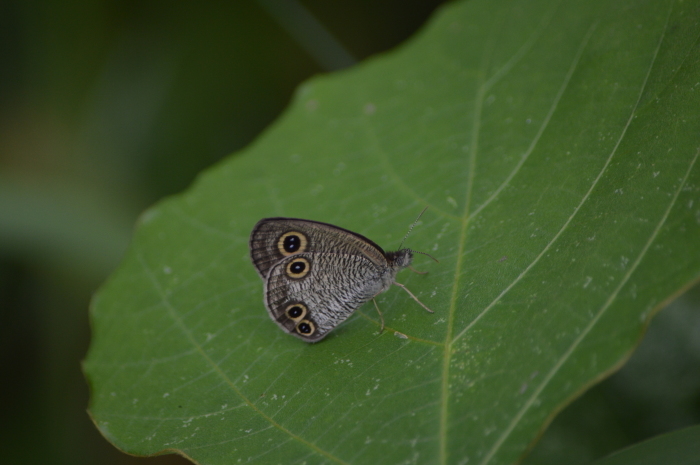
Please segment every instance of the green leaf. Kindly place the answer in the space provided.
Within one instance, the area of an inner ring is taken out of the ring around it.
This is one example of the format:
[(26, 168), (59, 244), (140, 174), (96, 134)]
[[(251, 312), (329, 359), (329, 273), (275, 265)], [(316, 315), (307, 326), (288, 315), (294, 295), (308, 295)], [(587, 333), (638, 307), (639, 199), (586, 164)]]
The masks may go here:
[[(568, 401), (621, 365), (638, 342), (653, 312), (700, 277), (700, 48), (698, 1), (598, 1), (472, 1), (446, 6), (422, 33), (398, 50), (344, 72), (318, 78), (302, 86), (287, 113), (248, 149), (204, 173), (191, 189), (145, 212), (123, 264), (94, 298), (92, 310), (94, 338), (84, 367), (93, 391), (89, 412), (103, 435), (126, 452), (143, 455), (174, 451), (203, 464), (339, 463), (502, 464), (515, 462)], [(411, 222), (425, 206), (429, 208), (405, 245), (437, 256), (439, 264), (417, 257), (415, 265), (429, 275), (402, 273), (397, 277), (436, 313), (428, 314), (400, 289), (392, 289), (378, 299), (388, 326), (382, 334), (372, 305), (365, 305), (321, 343), (310, 345), (283, 333), (268, 317), (262, 302), (262, 284), (248, 258), (248, 236), (257, 219), (270, 216), (302, 217), (332, 223), (363, 234), (386, 248), (397, 247)]]
[(667, 464), (682, 465), (696, 465), (700, 460), (700, 424), (648, 440), (597, 461), (592, 465), (663, 465)]

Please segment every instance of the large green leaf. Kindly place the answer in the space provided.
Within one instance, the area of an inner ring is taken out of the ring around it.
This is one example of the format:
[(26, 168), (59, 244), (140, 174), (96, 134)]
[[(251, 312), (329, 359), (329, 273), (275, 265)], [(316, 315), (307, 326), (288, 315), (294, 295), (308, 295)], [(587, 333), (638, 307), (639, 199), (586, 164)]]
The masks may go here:
[[(434, 18), (424, 32), (398, 51), (304, 85), (286, 114), (250, 148), (203, 174), (191, 189), (145, 212), (123, 265), (93, 299), (94, 340), (84, 368), (94, 390), (89, 411), (104, 436), (132, 455), (176, 451), (200, 463), (392, 463), (511, 463), (520, 457), (558, 410), (580, 392), (619, 366), (637, 343), (654, 310), (700, 276), (700, 30), (698, 1), (600, 1), (476, 1), (452, 4)], [(437, 256), (439, 265), (419, 256), (415, 264), (429, 275), (399, 274), (399, 279), (437, 313), (429, 315), (398, 287), (378, 299), (388, 326), (382, 334), (370, 303), (320, 343), (309, 345), (280, 331), (267, 315), (262, 302), (262, 284), (248, 258), (248, 234), (257, 220), (265, 216), (294, 216), (329, 222), (362, 233), (385, 247), (397, 247), (411, 222), (425, 206), (429, 208), (405, 245)]]

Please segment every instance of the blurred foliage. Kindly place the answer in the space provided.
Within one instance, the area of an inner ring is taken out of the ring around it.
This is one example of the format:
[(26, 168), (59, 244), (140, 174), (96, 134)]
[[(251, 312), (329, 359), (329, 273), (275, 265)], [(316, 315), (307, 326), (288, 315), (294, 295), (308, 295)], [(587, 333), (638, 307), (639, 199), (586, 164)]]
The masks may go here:
[(685, 428), (650, 439), (630, 447), (597, 461), (592, 465), (653, 465), (671, 463), (675, 465), (696, 465), (700, 456), (700, 442), (698, 438), (700, 434), (700, 424), (691, 427)]
[[(11, 0), (0, 3), (0, 362), (6, 380), (1, 386), (0, 428), (3, 463), (106, 464), (153, 463), (187, 463), (181, 457), (169, 456), (145, 460), (124, 455), (101, 438), (85, 413), (88, 393), (79, 365), (88, 345), (87, 306), (92, 292), (119, 262), (138, 214), (157, 199), (185, 188), (200, 170), (246, 145), (282, 111), (295, 87), (306, 78), (325, 71), (260, 4), (250, 1), (196, 3), (89, 1), (48, 2)], [(583, 463), (646, 437), (700, 421), (699, 336), (700, 289), (693, 289), (655, 319), (644, 342), (623, 370), (594, 388), (558, 416), (526, 463)], [(326, 1), (306, 0), (302, 3), (357, 61), (394, 46), (414, 33), (440, 2), (436, 0)]]

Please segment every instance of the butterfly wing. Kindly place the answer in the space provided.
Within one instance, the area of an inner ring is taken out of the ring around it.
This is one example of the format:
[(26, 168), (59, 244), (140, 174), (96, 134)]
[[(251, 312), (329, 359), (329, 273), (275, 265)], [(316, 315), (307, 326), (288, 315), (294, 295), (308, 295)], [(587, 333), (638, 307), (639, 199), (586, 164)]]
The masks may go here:
[(382, 291), (382, 269), (362, 254), (320, 253), (307, 252), (295, 254), (285, 257), (270, 267), (265, 286), (265, 304), (272, 319), (284, 330), (308, 342), (316, 342), (346, 319), (360, 306)]
[(383, 249), (373, 242), (361, 235), (329, 224), (306, 220), (290, 218), (267, 218), (259, 221), (253, 229), (250, 238), (250, 250), (252, 262), (261, 277), (265, 280), (271, 267), (281, 260), (296, 253), (313, 252), (325, 252), (355, 255), (363, 255), (375, 264), (381, 266), (387, 263)]

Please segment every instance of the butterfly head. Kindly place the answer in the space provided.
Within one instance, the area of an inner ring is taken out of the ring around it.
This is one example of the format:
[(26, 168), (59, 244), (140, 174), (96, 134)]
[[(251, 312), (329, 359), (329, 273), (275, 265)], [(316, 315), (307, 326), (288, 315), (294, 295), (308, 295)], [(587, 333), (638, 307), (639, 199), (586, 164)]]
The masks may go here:
[(393, 252), (387, 252), (386, 257), (388, 261), (394, 268), (399, 269), (405, 268), (409, 266), (412, 262), (413, 258), (413, 251), (409, 249), (403, 249)]

